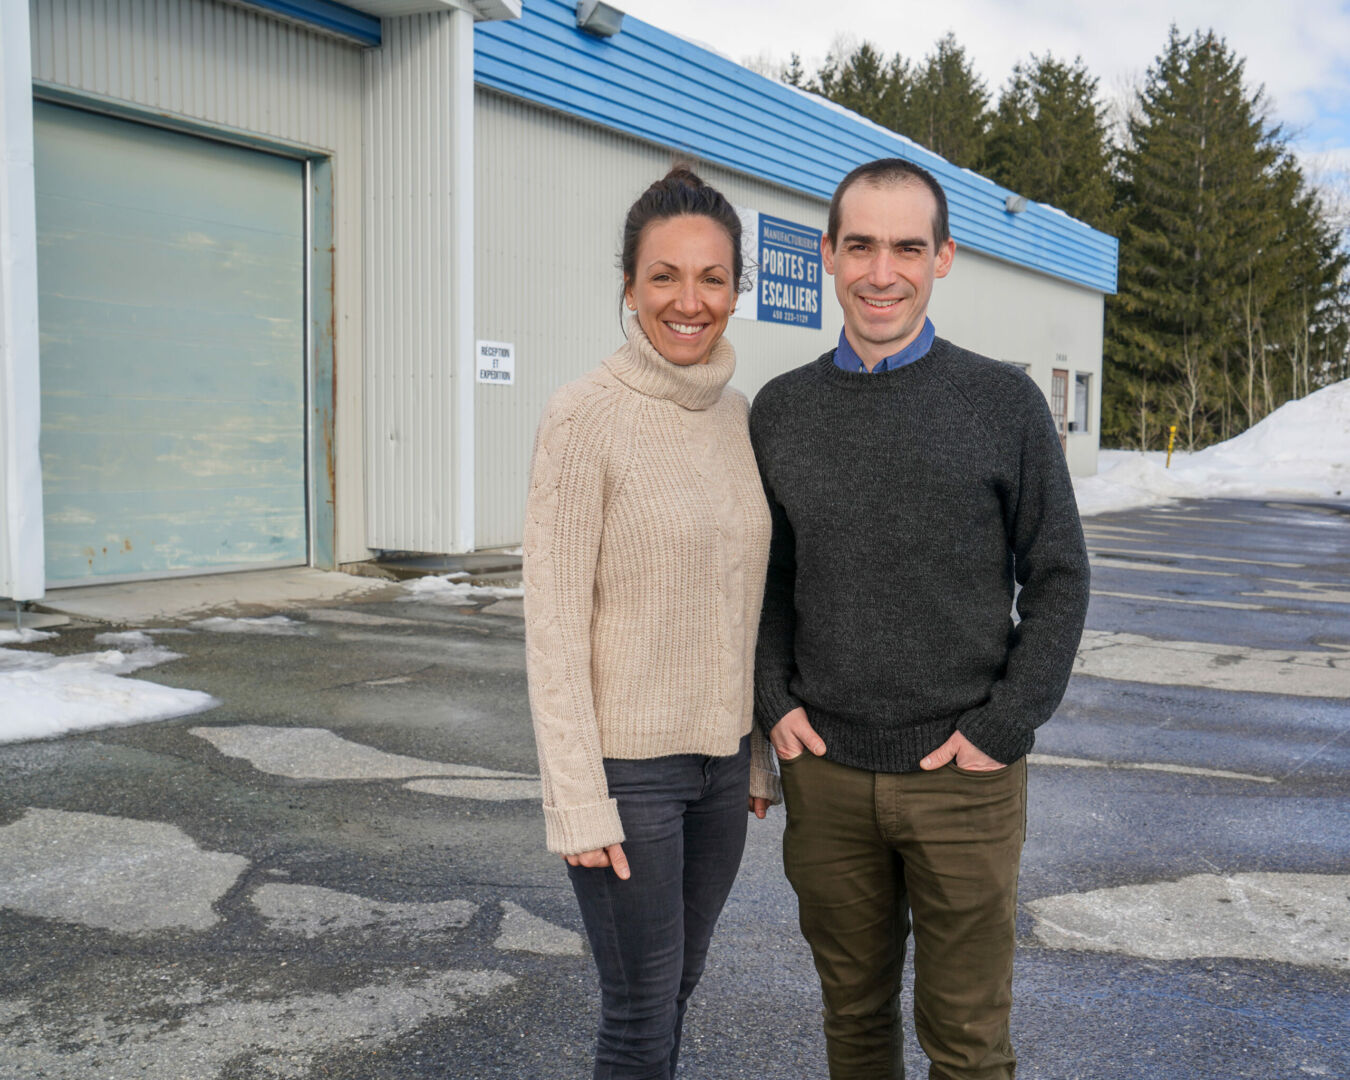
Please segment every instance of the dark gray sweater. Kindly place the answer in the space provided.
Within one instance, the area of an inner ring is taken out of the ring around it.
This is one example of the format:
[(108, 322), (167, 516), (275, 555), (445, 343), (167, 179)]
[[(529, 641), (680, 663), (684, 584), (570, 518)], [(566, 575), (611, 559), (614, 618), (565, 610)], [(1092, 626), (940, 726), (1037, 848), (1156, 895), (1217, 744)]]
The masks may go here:
[[(1088, 561), (1068, 470), (1045, 398), (1023, 371), (937, 339), (926, 357), (898, 369), (876, 374), (843, 372), (832, 363), (832, 353), (775, 379), (760, 390), (750, 415), (751, 434), (773, 516), (773, 540), (757, 650), (756, 718), (766, 731), (794, 707), (804, 706), (832, 761), (881, 772), (907, 772), (958, 729), (983, 752), (1006, 764), (1024, 755), (1062, 698), (1074, 661), (1088, 603)], [(1021, 586), (1013, 621), (1014, 579)]]

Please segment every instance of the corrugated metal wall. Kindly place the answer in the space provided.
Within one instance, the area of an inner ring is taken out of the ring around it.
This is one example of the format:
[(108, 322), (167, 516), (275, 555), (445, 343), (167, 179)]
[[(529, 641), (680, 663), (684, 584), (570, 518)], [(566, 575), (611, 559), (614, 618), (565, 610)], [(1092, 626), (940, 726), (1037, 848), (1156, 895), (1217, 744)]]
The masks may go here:
[(339, 562), (365, 559), (362, 424), (361, 54), (358, 48), (242, 8), (204, 0), (31, 0), (33, 76), (39, 96), (45, 83), (168, 114), (158, 120), (171, 123), (175, 116), (326, 150), (332, 155), (334, 196), (336, 403), (336, 555)]
[(452, 182), (451, 109), (453, 88), (451, 15), (436, 14), (384, 20), (382, 47), (366, 53), (366, 260), (367, 328), (366, 428), (369, 495), (368, 543), (371, 548), (453, 551), (454, 448), (450, 245)]
[[(623, 217), (634, 198), (681, 155), (480, 87), (476, 98), (476, 337), (515, 344), (515, 384), (477, 386), (477, 547), (486, 548), (519, 544), (534, 428), (552, 389), (588, 371), (621, 342), (618, 255)], [(962, 249), (950, 277), (937, 285), (930, 312), (941, 335), (996, 358), (1030, 364), (1033, 377), (1047, 391), (1056, 353), (1068, 353), (1075, 370), (1101, 372), (1102, 294)], [(726, 333), (739, 354), (733, 385), (751, 396), (770, 378), (834, 347), (843, 320), (828, 276), (822, 288), (822, 330), (733, 319)], [(697, 164), (698, 172), (736, 204), (824, 230), (828, 204), (715, 165)], [(1071, 458), (1079, 472), (1093, 471), (1082, 452)]]
[(1104, 291), (1115, 290), (1118, 245), (1114, 239), (1045, 206), (1033, 203), (1021, 214), (1005, 212), (1007, 189), (951, 163), (909, 139), (824, 100), (762, 76), (710, 50), (629, 16), (618, 35), (603, 40), (576, 29), (573, 0), (531, 0), (521, 18), (481, 26), (476, 47), (476, 76), (480, 84), (637, 138), (680, 148), (743, 173), (824, 200), (852, 167), (877, 157), (900, 156), (933, 171), (948, 193), (953, 235), (965, 246)]
[[(516, 345), (514, 386), (477, 386), (477, 545), (481, 548), (519, 544), (534, 429), (551, 390), (593, 367), (623, 342), (618, 261), (623, 217), (636, 196), (673, 164), (673, 153), (479, 87), (476, 112), (476, 337)], [(822, 331), (733, 320), (727, 334), (739, 353), (734, 385), (750, 393), (773, 375), (833, 347), (840, 323), (839, 309), (828, 286), (823, 291)], [(818, 228), (825, 226), (826, 204), (714, 166), (699, 166), (700, 173), (737, 204)]]

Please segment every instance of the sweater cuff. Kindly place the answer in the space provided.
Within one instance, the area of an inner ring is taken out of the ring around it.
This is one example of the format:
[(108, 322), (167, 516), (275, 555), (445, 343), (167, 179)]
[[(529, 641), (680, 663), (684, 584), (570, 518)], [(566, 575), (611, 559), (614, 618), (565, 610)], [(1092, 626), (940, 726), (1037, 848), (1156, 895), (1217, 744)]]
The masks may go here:
[(999, 718), (977, 710), (962, 717), (957, 724), (957, 730), (980, 751), (1004, 765), (1009, 765), (1028, 754), (1034, 743), (1035, 735), (1033, 730), (1018, 728)]
[(755, 719), (766, 738), (777, 723), (790, 712), (799, 707), (805, 708), (804, 703), (788, 691), (786, 687), (758, 685), (755, 692), (754, 711)]
[(752, 764), (750, 774), (750, 796), (767, 799), (771, 805), (776, 805), (782, 802), (780, 779), (777, 774), (761, 768)]
[(551, 852), (563, 855), (571, 855), (602, 848), (623, 842), (625, 836), (618, 812), (616, 799), (608, 799), (601, 802), (581, 806), (564, 808), (544, 806), (547, 848)]

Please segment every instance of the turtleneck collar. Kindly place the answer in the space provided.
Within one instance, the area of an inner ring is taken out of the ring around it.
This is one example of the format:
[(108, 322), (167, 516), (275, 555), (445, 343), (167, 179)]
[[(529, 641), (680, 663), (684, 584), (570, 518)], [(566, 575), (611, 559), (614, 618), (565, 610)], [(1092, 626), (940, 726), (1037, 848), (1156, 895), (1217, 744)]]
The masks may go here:
[(724, 336), (717, 340), (706, 363), (684, 366), (671, 363), (658, 353), (642, 329), (637, 317), (633, 315), (627, 323), (628, 341), (603, 363), (625, 385), (644, 395), (670, 400), (689, 410), (704, 410), (716, 403), (735, 369), (735, 350)]

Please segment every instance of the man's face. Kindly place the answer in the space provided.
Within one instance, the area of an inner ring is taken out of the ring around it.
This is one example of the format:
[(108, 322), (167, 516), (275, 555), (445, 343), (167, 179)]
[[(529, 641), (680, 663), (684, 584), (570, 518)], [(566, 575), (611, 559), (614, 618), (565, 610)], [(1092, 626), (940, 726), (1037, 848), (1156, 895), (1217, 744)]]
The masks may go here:
[(950, 238), (940, 248), (936, 243), (933, 224), (937, 208), (933, 193), (921, 182), (878, 185), (862, 181), (848, 188), (841, 201), (837, 247), (831, 245), (828, 235), (822, 238), (822, 256), (826, 271), (834, 276), (836, 294), (843, 310), (847, 339), (865, 363), (872, 364), (901, 350), (916, 338), (922, 329), (935, 278), (947, 276), (956, 246)]

